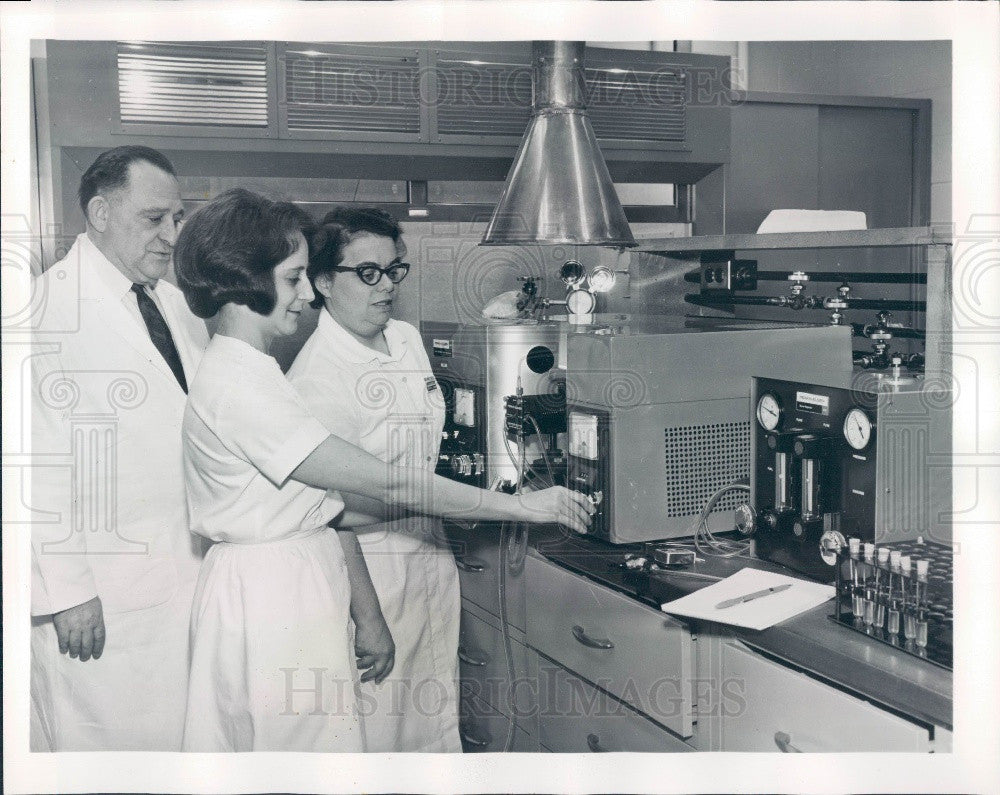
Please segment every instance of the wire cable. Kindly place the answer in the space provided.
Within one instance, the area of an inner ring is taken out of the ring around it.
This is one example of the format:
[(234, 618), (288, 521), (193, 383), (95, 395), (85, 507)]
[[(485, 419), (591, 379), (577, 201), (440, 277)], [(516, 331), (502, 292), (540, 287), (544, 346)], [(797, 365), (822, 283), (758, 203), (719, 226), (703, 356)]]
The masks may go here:
[(549, 481), (551, 485), (555, 485), (556, 481), (553, 468), (547, 455), (544, 443), (541, 441), (543, 437), (538, 424), (532, 415), (528, 414), (526, 416), (533, 428), (539, 440), (542, 457), (549, 477)]
[(751, 544), (749, 540), (740, 540), (720, 539), (715, 537), (708, 524), (708, 517), (722, 496), (731, 491), (738, 490), (749, 492), (750, 488), (748, 484), (738, 481), (720, 488), (712, 495), (700, 513), (695, 523), (690, 529), (693, 538), (695, 549), (702, 554), (725, 558), (745, 556), (750, 552)]

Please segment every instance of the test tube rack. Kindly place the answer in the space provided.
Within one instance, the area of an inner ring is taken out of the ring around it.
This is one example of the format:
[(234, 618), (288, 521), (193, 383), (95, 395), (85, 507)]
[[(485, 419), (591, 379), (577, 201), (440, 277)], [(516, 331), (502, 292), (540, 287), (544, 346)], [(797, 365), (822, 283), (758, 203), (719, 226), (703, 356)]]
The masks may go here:
[[(851, 561), (846, 546), (838, 555), (836, 570), (836, 610), (829, 618), (835, 622), (875, 640), (949, 670), (953, 668), (953, 559), (951, 546), (919, 540), (880, 545), (915, 560), (927, 560), (929, 571), (926, 584), (925, 613), (927, 624), (927, 644), (919, 647), (914, 640), (905, 638), (901, 621), (900, 632), (890, 632), (886, 625), (879, 626), (875, 623), (865, 623), (864, 616), (855, 614), (852, 605), (853, 587), (848, 571)], [(906, 579), (904, 587), (912, 588), (914, 573)], [(881, 567), (880, 575), (889, 577), (889, 566)]]

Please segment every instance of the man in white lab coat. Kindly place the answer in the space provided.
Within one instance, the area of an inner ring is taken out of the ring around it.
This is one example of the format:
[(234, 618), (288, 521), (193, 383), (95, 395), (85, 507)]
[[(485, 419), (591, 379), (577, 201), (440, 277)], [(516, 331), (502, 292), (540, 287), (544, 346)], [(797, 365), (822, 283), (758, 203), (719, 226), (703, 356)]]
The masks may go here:
[(32, 545), (31, 750), (180, 750), (187, 686), (188, 626), (201, 549), (188, 527), (182, 471), (181, 426), (188, 380), (192, 379), (208, 339), (205, 324), (190, 312), (179, 290), (165, 280), (183, 209), (174, 169), (162, 154), (146, 147), (120, 147), (101, 154), (81, 178), (80, 201), (87, 223), (68, 254), (39, 277), (35, 288), (44, 298), (44, 312), (36, 327), (32, 382)]

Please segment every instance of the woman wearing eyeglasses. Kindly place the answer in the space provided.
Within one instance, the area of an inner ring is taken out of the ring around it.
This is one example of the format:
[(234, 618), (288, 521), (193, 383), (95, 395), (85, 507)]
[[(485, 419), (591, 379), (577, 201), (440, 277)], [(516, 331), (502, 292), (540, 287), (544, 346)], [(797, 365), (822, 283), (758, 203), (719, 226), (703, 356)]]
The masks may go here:
[[(409, 265), (402, 261), (406, 251), (398, 222), (381, 210), (340, 208), (328, 214), (313, 233), (308, 274), (317, 297), (311, 305), (321, 308), (318, 325), (287, 374), (311, 410), (331, 432), (390, 464), (435, 469), (444, 421), (444, 403), (416, 327), (390, 317)], [(385, 752), (460, 752), (457, 693), (460, 598), (455, 559), (441, 531), (440, 520), (431, 517), (395, 515), (378, 524), (355, 528), (384, 616), (396, 644), (395, 668), (381, 685), (362, 684), (367, 750)], [(344, 495), (348, 507), (375, 516), (377, 510), (351, 495)]]

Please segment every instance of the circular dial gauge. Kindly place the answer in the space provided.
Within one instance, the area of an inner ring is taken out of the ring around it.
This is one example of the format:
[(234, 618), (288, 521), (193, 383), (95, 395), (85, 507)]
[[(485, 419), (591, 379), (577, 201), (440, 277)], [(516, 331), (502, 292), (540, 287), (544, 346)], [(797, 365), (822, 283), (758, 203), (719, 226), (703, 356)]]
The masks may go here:
[(774, 395), (767, 393), (759, 398), (756, 410), (756, 416), (761, 426), (765, 429), (771, 431), (775, 430), (779, 425), (781, 418), (781, 409), (777, 399)]
[(846, 415), (843, 428), (844, 436), (848, 443), (853, 449), (862, 450), (867, 446), (871, 438), (872, 424), (867, 414), (861, 408), (853, 408)]
[(590, 314), (594, 311), (596, 304), (596, 299), (594, 295), (587, 290), (581, 289), (572, 289), (567, 295), (567, 308), (570, 313), (575, 314)]

